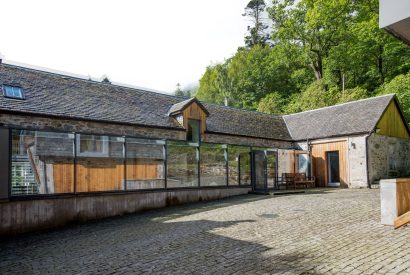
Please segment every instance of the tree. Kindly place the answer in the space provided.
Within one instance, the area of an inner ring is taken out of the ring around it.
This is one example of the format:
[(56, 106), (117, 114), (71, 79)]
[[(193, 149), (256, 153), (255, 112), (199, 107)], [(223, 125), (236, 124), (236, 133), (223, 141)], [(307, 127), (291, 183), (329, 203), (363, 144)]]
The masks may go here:
[(410, 72), (404, 75), (399, 75), (389, 82), (381, 86), (376, 92), (380, 95), (394, 93), (396, 94), (401, 104), (404, 115), (410, 127)]
[(263, 14), (265, 11), (266, 5), (264, 0), (251, 0), (245, 8), (245, 12), (243, 16), (249, 17), (253, 25), (247, 27), (249, 34), (245, 36), (245, 43), (248, 48), (258, 45), (264, 46), (266, 45), (270, 35), (267, 32), (268, 26), (264, 22)]
[(301, 46), (304, 51), (305, 58), (308, 63), (307, 65), (311, 68), (317, 80), (323, 79), (323, 72), (324, 60), (332, 47), (338, 44), (341, 40), (346, 39), (346, 28), (350, 21), (351, 5), (351, 0), (300, 0), (296, 4), (294, 0), (273, 0), (273, 5), (268, 10), (269, 15), (273, 23), (272, 39), (274, 44), (283, 43), (290, 43)]
[(285, 101), (279, 92), (272, 92), (260, 100), (257, 111), (266, 113), (275, 114), (279, 114), (283, 113), (283, 109), (285, 104)]
[(177, 87), (175, 91), (174, 90), (174, 95), (177, 96), (191, 97), (191, 91), (185, 91), (181, 89), (181, 87), (180, 83), (177, 83), (176, 87)]

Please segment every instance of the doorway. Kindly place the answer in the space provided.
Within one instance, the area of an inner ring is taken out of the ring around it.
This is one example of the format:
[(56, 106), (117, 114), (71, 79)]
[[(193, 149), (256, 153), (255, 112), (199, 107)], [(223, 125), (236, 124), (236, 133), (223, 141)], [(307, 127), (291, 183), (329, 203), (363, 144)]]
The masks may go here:
[(327, 161), (327, 168), (328, 182), (328, 186), (336, 187), (340, 186), (340, 175), (339, 156), (339, 152), (337, 151), (331, 151), (326, 153)]

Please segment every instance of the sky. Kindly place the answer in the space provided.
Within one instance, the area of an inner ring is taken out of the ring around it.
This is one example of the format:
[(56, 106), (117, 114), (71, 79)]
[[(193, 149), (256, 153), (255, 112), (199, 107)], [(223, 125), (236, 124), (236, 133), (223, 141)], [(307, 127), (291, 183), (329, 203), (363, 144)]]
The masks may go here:
[(243, 46), (248, 21), (242, 15), (249, 0), (159, 0), (152, 1), (132, 0), (35, 0), (0, 0), (0, 51), (4, 59), (97, 78), (107, 75), (111, 81), (133, 85), (170, 93), (176, 89), (176, 84), (180, 83), (182, 87), (198, 82), (208, 65), (223, 61), (233, 55), (239, 46)]

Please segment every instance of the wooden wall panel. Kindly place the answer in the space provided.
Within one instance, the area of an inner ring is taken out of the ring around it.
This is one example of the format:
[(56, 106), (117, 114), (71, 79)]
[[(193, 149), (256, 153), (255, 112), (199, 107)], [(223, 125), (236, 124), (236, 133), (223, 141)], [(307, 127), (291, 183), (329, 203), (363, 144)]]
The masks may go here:
[(108, 159), (89, 158), (85, 159), (77, 159), (76, 178), (76, 188), (77, 192), (91, 192), (102, 191), (119, 190), (123, 190), (124, 178), (124, 166), (122, 160), (112, 159)]
[(406, 179), (397, 179), (396, 182), (396, 194), (397, 202), (396, 200), (397, 206), (397, 216), (400, 216), (410, 211), (410, 179), (408, 178)]
[(377, 134), (393, 137), (397, 137), (401, 138), (410, 139), (409, 133), (408, 133), (404, 122), (400, 114), (398, 107), (393, 100), (388, 107), (376, 127), (380, 129), (377, 132)]
[[(85, 159), (77, 161), (76, 180), (76, 192), (91, 192), (102, 191), (123, 190), (124, 180), (124, 166), (122, 160), (108, 159)], [(145, 180), (163, 178), (161, 174), (163, 170), (162, 164), (146, 161), (128, 160), (127, 169), (127, 179), (132, 180)], [(74, 164), (60, 163), (55, 162), (53, 164), (53, 171), (54, 193), (65, 193), (74, 192)]]
[(153, 162), (149, 162), (141, 160), (127, 160), (127, 169), (126, 167), (127, 175), (127, 180), (139, 180), (156, 179), (161, 178), (164, 176), (159, 176), (159, 166), (157, 163)]
[(70, 193), (74, 192), (74, 165), (72, 164), (58, 163), (54, 163), (52, 167), (53, 167), (53, 172), (54, 192), (57, 193)]
[(326, 156), (326, 152), (333, 151), (338, 151), (339, 153), (340, 183), (341, 187), (348, 187), (348, 170), (347, 147), (347, 141), (339, 141), (335, 142), (316, 144), (312, 144), (312, 156), (313, 172), (316, 179), (316, 186), (321, 187), (327, 186), (328, 180), (327, 161)]
[(188, 127), (188, 119), (193, 119), (200, 120), (201, 122), (201, 134), (203, 135), (206, 130), (206, 114), (196, 102), (194, 102), (183, 111), (184, 123), (184, 128), (187, 129)]

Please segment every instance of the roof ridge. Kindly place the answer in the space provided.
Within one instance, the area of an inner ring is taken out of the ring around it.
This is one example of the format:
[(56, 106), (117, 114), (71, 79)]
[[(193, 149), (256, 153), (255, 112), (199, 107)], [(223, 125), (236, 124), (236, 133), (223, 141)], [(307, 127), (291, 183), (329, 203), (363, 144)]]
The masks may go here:
[(100, 85), (109, 85), (128, 89), (157, 94), (178, 99), (186, 99), (186, 96), (178, 96), (166, 93), (165, 91), (161, 91), (157, 90), (124, 83), (116, 82), (114, 81), (110, 83), (104, 83), (94, 79), (89, 76), (63, 71), (58, 70), (45, 67), (39, 66), (8, 60), (2, 59), (1, 65), (11, 66), (12, 67), (16, 67), (24, 69), (38, 72), (46, 74), (56, 75), (56, 76), (73, 78), (74, 79)]
[(203, 104), (212, 105), (217, 107), (221, 107), (223, 108), (236, 110), (248, 112), (265, 115), (268, 116), (279, 118), (283, 117), (283, 115), (271, 114), (257, 111), (253, 110), (238, 108), (237, 107), (221, 105), (216, 103), (212, 103), (201, 101), (199, 101), (203, 103)]
[[(17, 67), (42, 73), (54, 75), (64, 77), (68, 77), (79, 80), (99, 85), (107, 85), (119, 87), (144, 92), (152, 93), (177, 99), (183, 100), (177, 103), (190, 100), (197, 97), (188, 98), (185, 96), (180, 96), (169, 94), (165, 92), (143, 87), (141, 87), (130, 84), (116, 82), (114, 81), (110, 83), (103, 83), (87, 76), (64, 71), (62, 71), (45, 67), (28, 64), (10, 60), (5, 60), (3, 59), (1, 64), (6, 66)], [(213, 106), (242, 111), (265, 115), (270, 117), (281, 118), (284, 116), (282, 115), (272, 114), (251, 110), (229, 106), (222, 105), (215, 103), (210, 103), (196, 99), (203, 104), (213, 105)]]
[(395, 93), (391, 93), (389, 94), (371, 97), (363, 99), (347, 102), (329, 106), (327, 106), (315, 109), (309, 110), (304, 111), (291, 114), (283, 115), (284, 118), (287, 117), (295, 115), (303, 114), (304, 113), (318, 111), (320, 110), (333, 108), (345, 105), (352, 104), (359, 102), (374, 100), (380, 98), (384, 97), (388, 97), (388, 96), (392, 97), (396, 94)]

